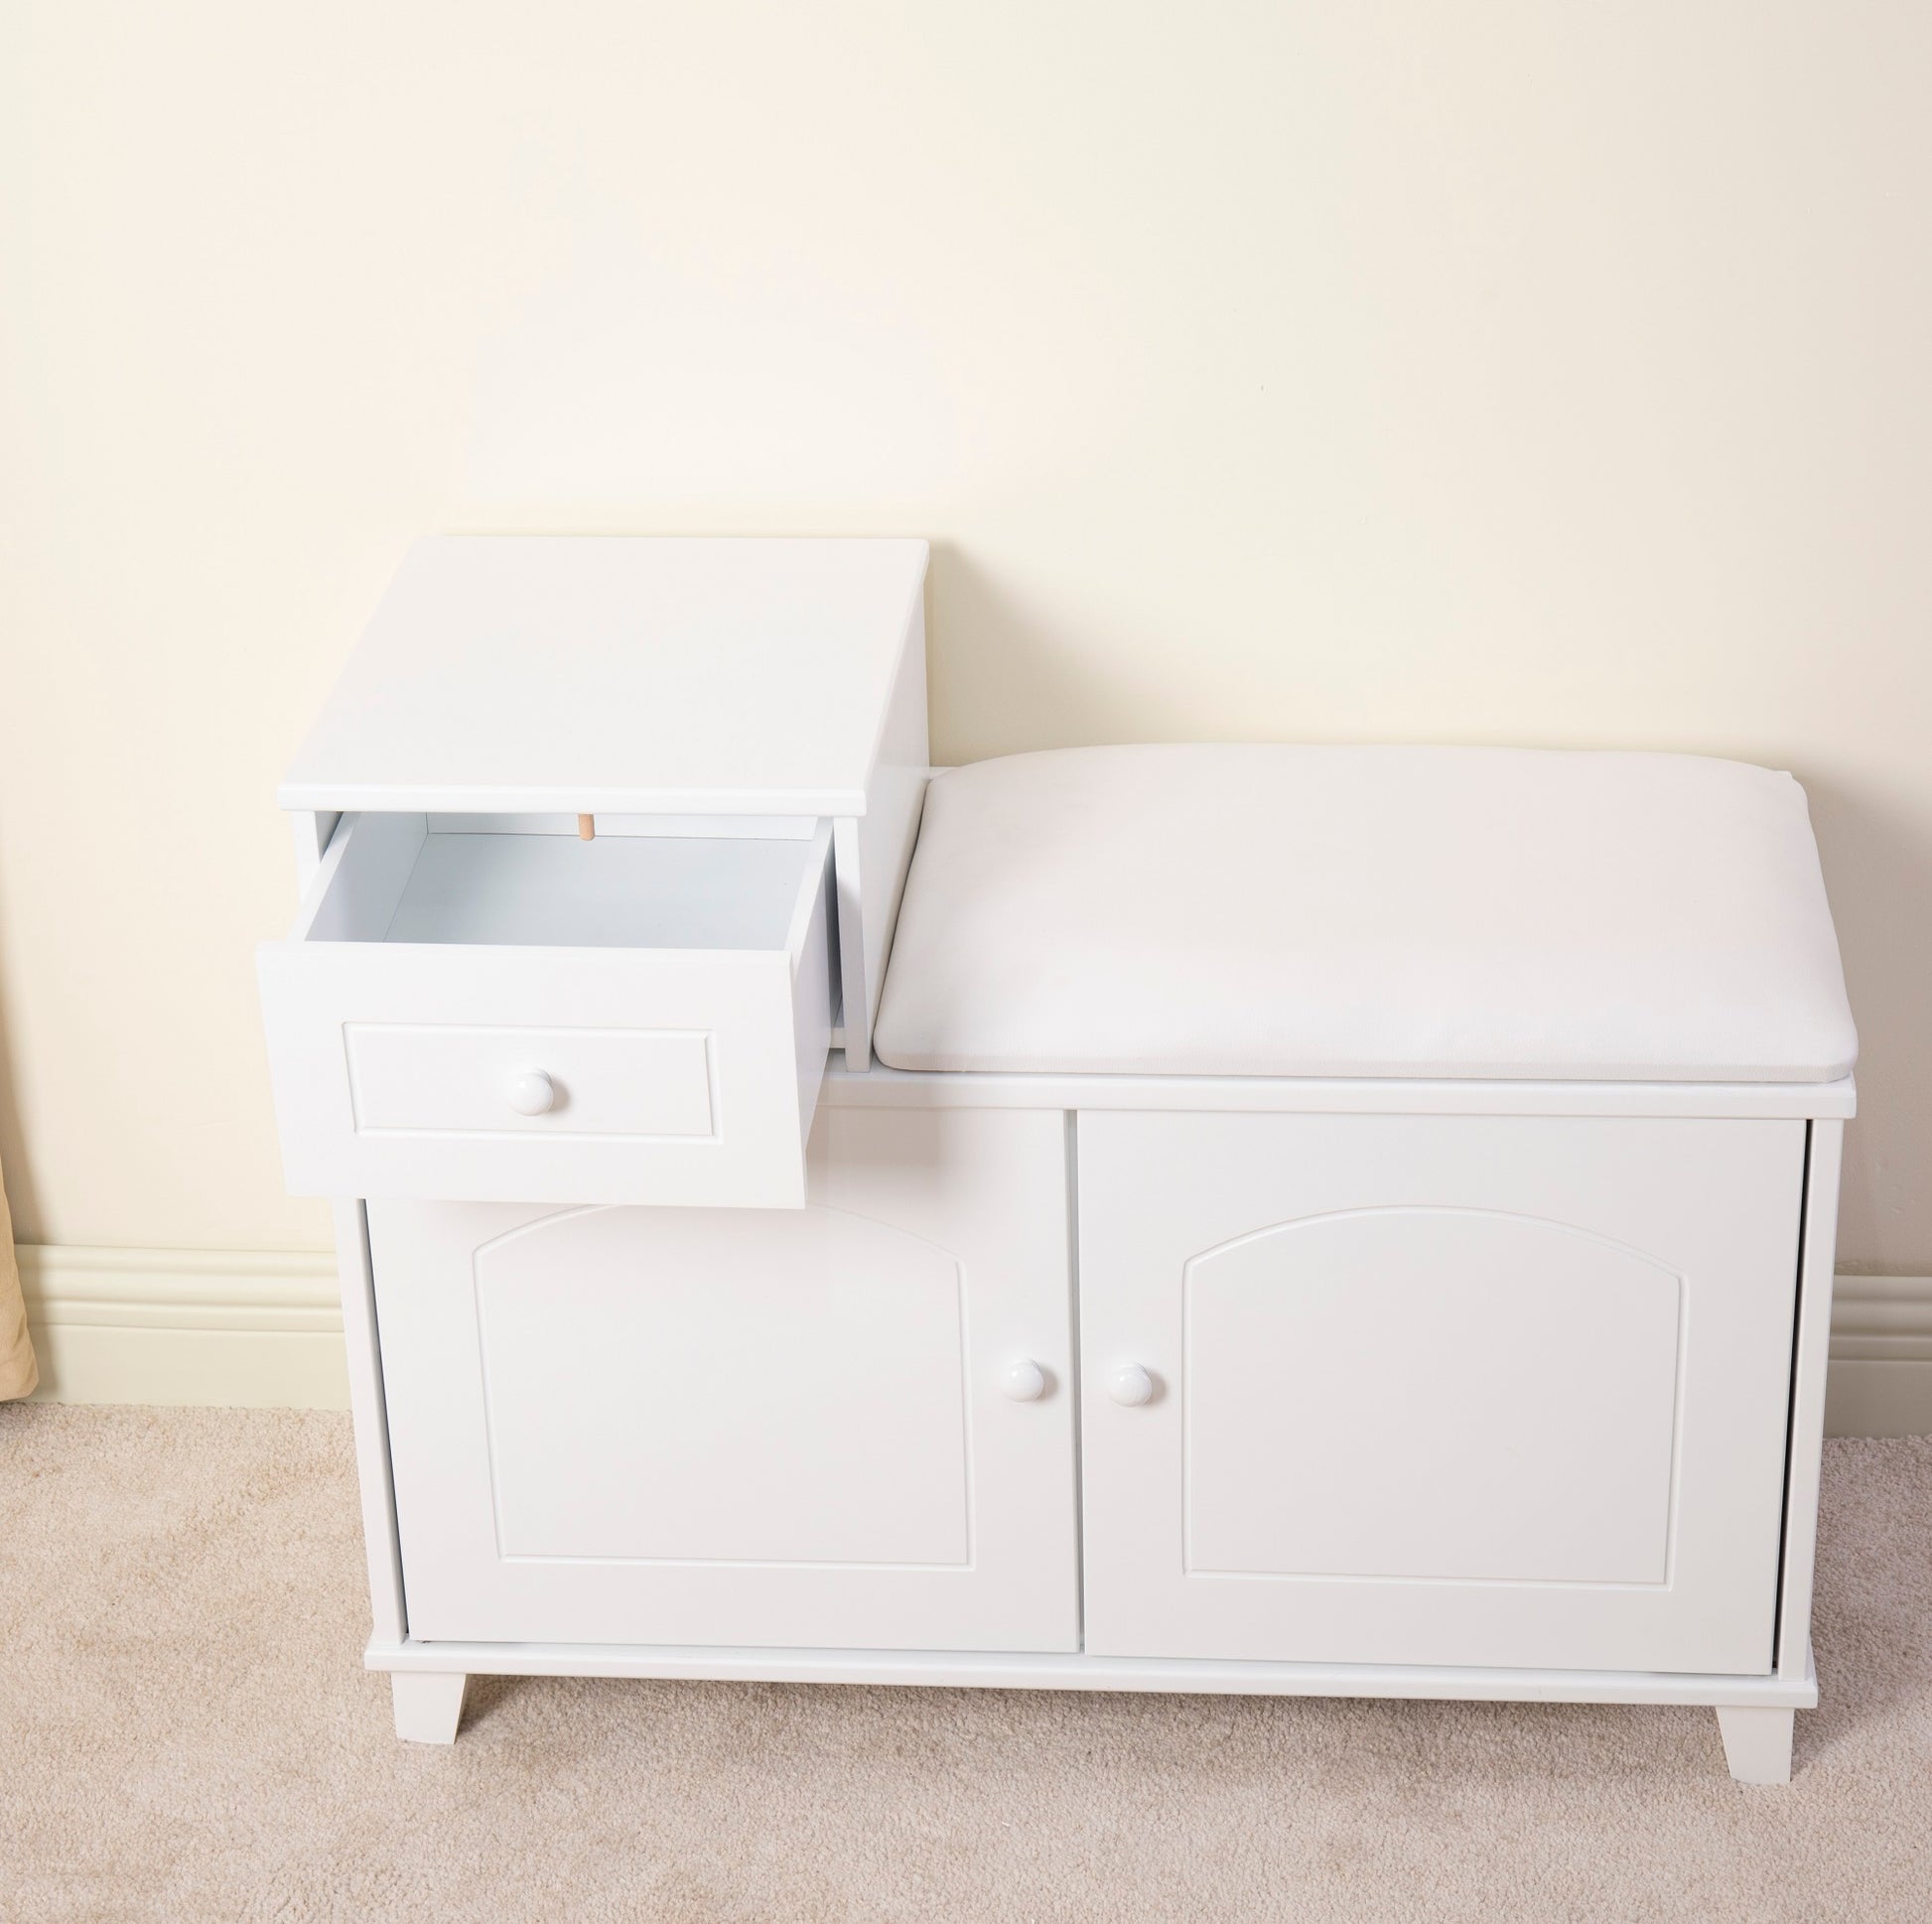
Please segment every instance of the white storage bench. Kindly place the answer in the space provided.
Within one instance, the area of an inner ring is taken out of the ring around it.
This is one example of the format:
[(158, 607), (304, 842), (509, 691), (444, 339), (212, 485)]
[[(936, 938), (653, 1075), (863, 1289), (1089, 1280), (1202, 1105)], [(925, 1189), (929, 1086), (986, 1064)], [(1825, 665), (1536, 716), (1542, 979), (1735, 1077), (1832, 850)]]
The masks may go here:
[(448, 1741), (470, 1672), (1710, 1704), (1736, 1776), (1788, 1775), (1793, 1710), (1816, 1702), (1808, 1629), (1839, 1153), (1856, 1045), (1802, 792), (1786, 775), (1700, 757), (1451, 750), (1147, 747), (1025, 755), (926, 777), (919, 543), (471, 539), (418, 548), (286, 785), (309, 889), (295, 931), (261, 965), (291, 1182), (337, 1197), (375, 1620), (367, 1661), (393, 1673), (401, 1733)]

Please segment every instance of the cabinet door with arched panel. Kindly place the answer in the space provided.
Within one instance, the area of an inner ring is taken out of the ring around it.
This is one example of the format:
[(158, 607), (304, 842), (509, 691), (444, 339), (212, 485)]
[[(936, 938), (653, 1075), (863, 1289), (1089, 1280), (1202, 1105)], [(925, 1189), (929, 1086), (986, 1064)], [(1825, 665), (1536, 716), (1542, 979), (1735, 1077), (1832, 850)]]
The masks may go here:
[(1744, 1673), (1770, 1669), (1805, 1127), (1801, 1122), (1085, 1113), (1078, 1119), (1088, 1649), (1111, 1655)]
[(421, 1639), (1057, 1651), (1077, 1647), (1065, 1118), (1057, 1112), (825, 1111), (816, 1120), (803, 1209), (742, 1210), (375, 1202), (368, 1205), (409, 1631)]

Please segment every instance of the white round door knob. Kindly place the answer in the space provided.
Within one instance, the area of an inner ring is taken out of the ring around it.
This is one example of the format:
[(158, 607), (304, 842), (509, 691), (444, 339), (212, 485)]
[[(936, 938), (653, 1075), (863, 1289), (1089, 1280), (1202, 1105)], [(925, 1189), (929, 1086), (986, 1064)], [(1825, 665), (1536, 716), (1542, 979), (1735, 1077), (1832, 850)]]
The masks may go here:
[(1000, 1387), (1004, 1395), (1017, 1402), (1032, 1402), (1041, 1397), (1046, 1387), (1046, 1374), (1039, 1365), (1031, 1359), (1023, 1358), (1009, 1365), (1003, 1372), (1000, 1379)]
[(1107, 1386), (1109, 1395), (1118, 1404), (1130, 1407), (1144, 1405), (1152, 1399), (1156, 1390), (1155, 1380), (1146, 1369), (1131, 1363), (1116, 1370), (1108, 1378)]
[(526, 1116), (538, 1116), (550, 1111), (556, 1102), (557, 1090), (550, 1076), (538, 1069), (512, 1076), (507, 1089), (507, 1099), (513, 1111)]

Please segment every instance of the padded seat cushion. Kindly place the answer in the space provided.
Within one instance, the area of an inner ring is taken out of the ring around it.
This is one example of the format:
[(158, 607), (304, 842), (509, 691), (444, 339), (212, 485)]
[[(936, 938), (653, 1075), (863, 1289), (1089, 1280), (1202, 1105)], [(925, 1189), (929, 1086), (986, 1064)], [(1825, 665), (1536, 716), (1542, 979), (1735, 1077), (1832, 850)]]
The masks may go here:
[(1026, 754), (951, 769), (931, 781), (874, 1038), (882, 1061), (904, 1070), (1376, 1077), (1817, 1082), (1848, 1074), (1858, 1047), (1804, 794), (1790, 775), (1732, 761), (1685, 756), (1457, 749), (1140, 746)]

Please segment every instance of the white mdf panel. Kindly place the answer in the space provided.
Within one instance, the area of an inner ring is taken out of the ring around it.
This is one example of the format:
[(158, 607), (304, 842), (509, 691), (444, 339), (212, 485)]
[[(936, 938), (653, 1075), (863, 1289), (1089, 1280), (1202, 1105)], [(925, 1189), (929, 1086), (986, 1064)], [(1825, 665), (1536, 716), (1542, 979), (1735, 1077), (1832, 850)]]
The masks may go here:
[(337, 1199), (332, 1210), (338, 1258), (343, 1326), (359, 1490), (365, 1559), (369, 1577), (373, 1633), (378, 1638), (401, 1638), (406, 1628), (391, 1482), (386, 1410), (384, 1404), (371, 1269), (363, 1208), (358, 1201)]
[(1792, 1397), (1785, 1539), (1778, 1636), (1779, 1673), (1796, 1676), (1811, 1664), (1810, 1635), (1835, 1279), (1834, 1274), (1844, 1130), (1841, 1121), (1814, 1122), (1809, 1138)]
[(363, 1653), (367, 1668), (399, 1675), (448, 1673), (803, 1682), (849, 1685), (1194, 1693), (1448, 1701), (1814, 1708), (1818, 1701), (1817, 1678), (1809, 1666), (1796, 1677), (1304, 1664), (1113, 1657), (1091, 1653), (1051, 1654), (527, 1644), (514, 1645), (375, 1639)]
[(863, 1217), (810, 1208), (801, 1223), (786, 1212), (759, 1212), (723, 1227), (704, 1212), (677, 1210), (642, 1234), (624, 1211), (596, 1210), (494, 1240), (474, 1255), (479, 1356), (487, 1407), (498, 1541), (503, 1558), (965, 1567), (970, 1556), (964, 1400), (966, 1364), (959, 1263), (942, 1250)]
[(405, 888), (380, 939), (390, 943), (648, 949), (782, 949), (796, 901), (812, 871), (812, 840), (597, 835), (591, 842), (539, 833), (427, 832)]
[[(716, 1133), (710, 1035), (698, 1031), (486, 1028), (353, 1023), (343, 1026), (356, 1132), (430, 1132), (449, 1135), (545, 1133), (555, 1137), (712, 1140)], [(508, 1106), (504, 1094), (516, 1076), (541, 1073), (552, 1086), (551, 1107), (532, 1118)]]
[(261, 947), (259, 972), (288, 1185), (298, 1194), (794, 1207), (804, 1198), (803, 1158), (831, 1035), (830, 828), (822, 823), (809, 841), (633, 838), (587, 844), (544, 835), (429, 834), (422, 816), (349, 817), (330, 845), (291, 938)]
[(1409, 1078), (1159, 1077), (1123, 1074), (1073, 1075), (902, 1071), (876, 1064), (868, 1074), (829, 1070), (823, 1100), (842, 1107), (920, 1108), (1042, 1107), (1081, 1112), (1108, 1110), (1180, 1112), (1390, 1115), (1786, 1119), (1849, 1118), (1857, 1111), (1856, 1079), (1814, 1084), (1414, 1080)]
[(917, 835), (929, 772), (923, 604), (913, 603), (903, 654), (883, 723), (867, 812), (861, 818), (841, 818), (834, 823), (842, 969), (845, 1060), (849, 1069), (863, 1073), (872, 1063), (871, 1041), (894, 932)]
[(279, 789), (282, 808), (849, 817), (865, 814), (881, 727), (923, 586), (928, 544), (916, 539), (684, 539), (555, 536), (445, 536), (418, 541), (409, 552)]
[(1078, 1640), (1065, 1124), (1055, 1113), (987, 1111), (961, 1115), (826, 1114), (814, 1129), (807, 1205), (789, 1212), (373, 1202), (368, 1205), (410, 1635), (414, 1638), (1071, 1651)]
[[(1654, 1261), (1561, 1226), (1477, 1210), (1400, 1208), (1329, 1216), (1262, 1231), (1187, 1262), (1181, 1276), (1187, 1494), (1182, 1564), (1189, 1575), (1264, 1575), (1306, 1569), (1370, 1577), (1658, 1584), (1666, 1580), (1682, 1279)], [(1269, 1466), (1311, 1468), (1360, 1436), (1364, 1391), (1379, 1411), (1379, 1446), (1398, 1474), (1371, 1508), (1348, 1473), (1283, 1473)]]
[(1079, 1130), (1087, 1648), (1099, 1655), (1750, 1674), (1771, 1669), (1805, 1125), (1793, 1122), (1082, 1113)]
[[(818, 825), (813, 817), (673, 814), (649, 815), (598, 812), (591, 816), (597, 841), (628, 837), (809, 840)], [(431, 834), (537, 834), (580, 839), (584, 817), (579, 813), (489, 813), (454, 814), (431, 812), (425, 818)]]
[(335, 812), (295, 811), (288, 816), (294, 845), (298, 886), (305, 893), (312, 884), (341, 816)]

